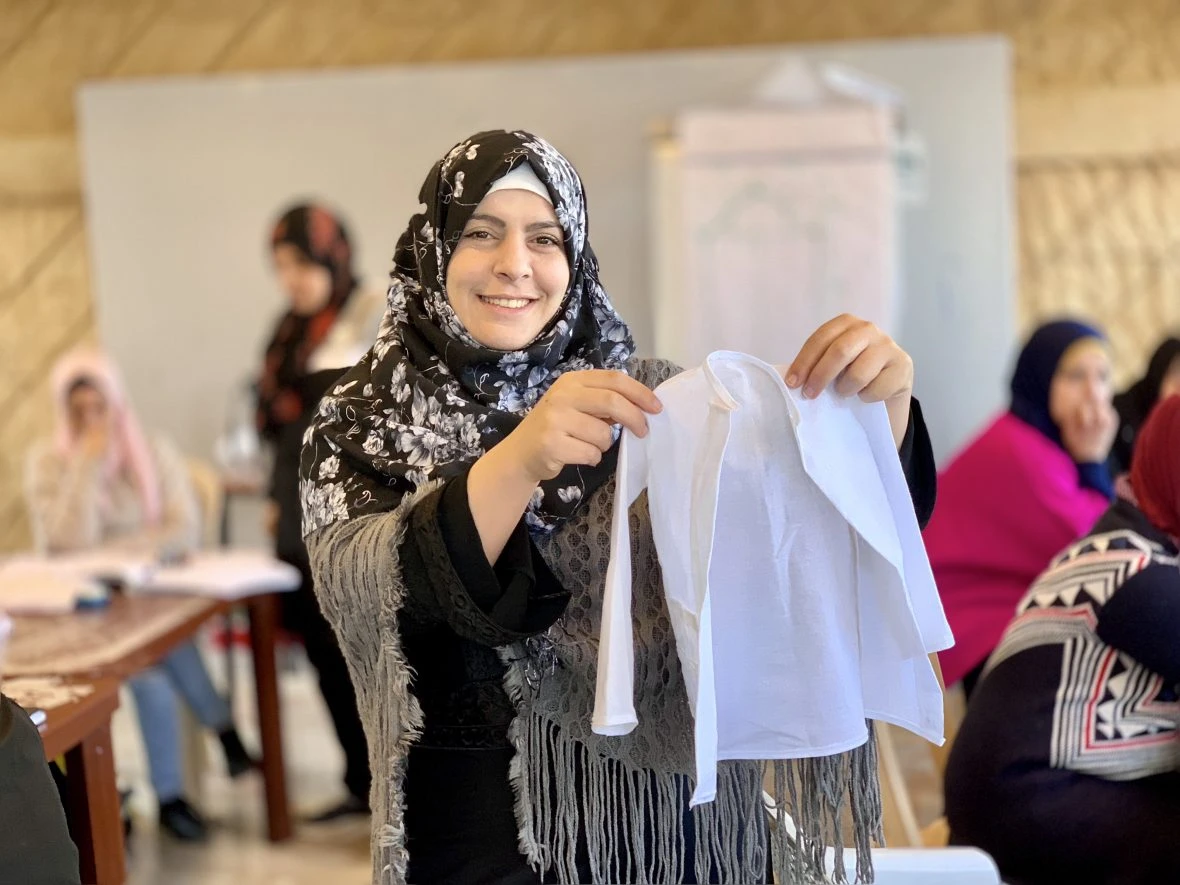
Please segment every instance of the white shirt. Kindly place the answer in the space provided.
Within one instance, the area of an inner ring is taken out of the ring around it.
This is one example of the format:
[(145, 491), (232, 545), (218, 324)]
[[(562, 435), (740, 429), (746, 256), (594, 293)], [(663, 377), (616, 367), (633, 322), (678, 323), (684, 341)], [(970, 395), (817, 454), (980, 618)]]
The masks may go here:
[(310, 373), (330, 369), (347, 368), (355, 365), (373, 345), (377, 338), (379, 327), (386, 308), (386, 298), (380, 291), (359, 287), (347, 301), (323, 340), (309, 356), (307, 366)]
[(718, 759), (798, 759), (845, 752), (867, 741), (866, 718), (894, 723), (940, 745), (943, 741), (942, 694), (927, 654), (952, 645), (884, 408), (827, 392), (810, 401), (788, 389), (777, 369), (748, 355), (717, 351), (698, 369), (683, 373), (656, 388), (664, 411), (648, 418), (649, 434), (642, 440), (624, 431), (619, 456), (611, 554), (604, 597), (593, 730), (606, 735), (628, 734), (638, 722), (633, 701), (634, 655), (632, 639), (628, 508), (646, 486), (668, 607), (695, 722), (697, 785), (691, 805), (714, 799)]

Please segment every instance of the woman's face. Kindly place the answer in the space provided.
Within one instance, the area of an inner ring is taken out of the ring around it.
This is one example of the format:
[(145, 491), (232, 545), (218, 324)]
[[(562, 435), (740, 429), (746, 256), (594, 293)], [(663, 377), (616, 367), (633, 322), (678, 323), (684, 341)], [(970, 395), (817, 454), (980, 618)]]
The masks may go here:
[(1093, 407), (1100, 407), (1110, 403), (1113, 396), (1110, 359), (1105, 346), (1096, 339), (1082, 339), (1068, 348), (1058, 365), (1050, 385), (1049, 409), (1052, 420), (1060, 427), (1081, 410)]
[(504, 351), (521, 350), (534, 340), (561, 308), (571, 276), (564, 248), (563, 234), (552, 205), (538, 195), (526, 190), (504, 189), (488, 194), (470, 218), (451, 257), (446, 274), (446, 295), (456, 315), (470, 335), (487, 348)]
[(98, 389), (89, 383), (81, 383), (74, 386), (67, 398), (68, 419), (73, 436), (81, 437), (97, 430), (105, 430), (109, 428), (111, 418), (109, 405), (106, 399)]
[(310, 316), (324, 308), (330, 299), (332, 290), (332, 278), (327, 268), (313, 262), (295, 245), (288, 243), (279, 243), (273, 250), (274, 269), (280, 285), (290, 302), (292, 311), (299, 316)]

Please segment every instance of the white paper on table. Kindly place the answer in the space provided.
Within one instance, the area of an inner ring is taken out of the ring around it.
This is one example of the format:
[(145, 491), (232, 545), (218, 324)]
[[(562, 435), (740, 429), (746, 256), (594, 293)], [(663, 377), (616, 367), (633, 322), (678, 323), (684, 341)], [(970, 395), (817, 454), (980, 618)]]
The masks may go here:
[(55, 614), (73, 611), (80, 598), (93, 592), (95, 588), (92, 582), (84, 576), (59, 568), (52, 561), (30, 557), (8, 560), (0, 564), (0, 609), (12, 614)]
[(155, 559), (145, 554), (113, 549), (99, 549), (91, 551), (61, 555), (49, 560), (62, 569), (97, 580), (131, 586), (142, 584), (148, 580), (157, 567)]
[(221, 599), (237, 599), (265, 593), (290, 591), (298, 587), (301, 581), (300, 573), (296, 568), (262, 551), (248, 550), (227, 550), (223, 551), (204, 551), (194, 554), (180, 564), (158, 567), (147, 581), (134, 588), (137, 592), (189, 594)]
[(156, 565), (152, 558), (141, 553), (104, 548), (83, 552), (46, 556), (29, 553), (16, 555), (0, 562), (0, 577), (10, 571), (25, 573), (49, 574), (82, 580), (90, 580), (127, 585), (141, 584), (148, 580)]

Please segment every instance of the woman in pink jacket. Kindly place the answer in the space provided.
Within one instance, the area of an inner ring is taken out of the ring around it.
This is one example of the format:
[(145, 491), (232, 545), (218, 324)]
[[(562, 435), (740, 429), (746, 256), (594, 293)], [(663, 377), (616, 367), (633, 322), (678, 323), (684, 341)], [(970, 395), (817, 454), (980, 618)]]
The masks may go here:
[(1118, 425), (1113, 407), (1110, 359), (1103, 333), (1082, 323), (1067, 320), (1048, 323), (1038, 328), (1020, 353), (1011, 382), (1011, 407), (958, 454), (940, 475), (937, 504), (924, 538), (956, 645), (939, 655), (946, 685), (962, 681), (968, 695), (1024, 593), (1056, 553), (1087, 532), (1109, 504), (1113, 484), (1105, 463)]

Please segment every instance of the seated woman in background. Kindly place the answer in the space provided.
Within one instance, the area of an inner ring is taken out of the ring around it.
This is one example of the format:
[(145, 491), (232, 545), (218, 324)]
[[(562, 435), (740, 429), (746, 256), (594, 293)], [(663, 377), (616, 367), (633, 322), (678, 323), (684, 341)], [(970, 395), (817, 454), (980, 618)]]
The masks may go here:
[[(199, 511), (183, 460), (175, 448), (161, 437), (148, 441), (125, 398), (114, 365), (98, 351), (78, 350), (64, 357), (54, 369), (53, 386), (57, 416), (56, 437), (36, 444), (29, 456), (27, 492), (35, 543), (40, 552), (54, 554), (98, 548), (118, 548), (172, 559), (196, 549), (199, 539)], [(157, 666), (129, 680), (146, 748), (162, 827), (183, 840), (202, 840), (207, 832), (201, 816), (183, 797), (180, 738), (175, 693), (179, 691), (202, 725), (216, 732), (223, 747), (230, 776), (237, 778), (255, 765), (243, 746), (225, 701), (214, 689), (196, 646), (186, 641)]]
[(1119, 429), (1111, 451), (1110, 464), (1112, 472), (1116, 475), (1129, 470), (1136, 437), (1141, 427), (1158, 401), (1180, 392), (1180, 338), (1169, 337), (1159, 345), (1150, 360), (1145, 376), (1114, 398), (1114, 404), (1119, 416)]
[(1020, 598), (1051, 556), (1089, 529), (1108, 505), (1113, 488), (1105, 463), (1117, 425), (1111, 402), (1111, 365), (1104, 338), (1098, 330), (1074, 321), (1057, 321), (1039, 327), (1020, 353), (1011, 383), (1011, 407), (953, 459), (938, 480), (938, 502), (924, 539), (956, 645), (939, 656), (947, 686), (961, 681), (968, 696), (987, 657), (995, 647)]
[(976, 845), (990, 853), (1011, 885), (1180, 882), (1180, 856), (1175, 839), (1180, 827), (1180, 732), (1180, 568), (1180, 398), (1172, 397), (1156, 407), (1139, 436), (1129, 479), (1120, 477), (1117, 499), (1088, 534), (1059, 556), (1028, 592), (984, 672), (950, 755), (945, 784), (947, 816), (954, 843)]

